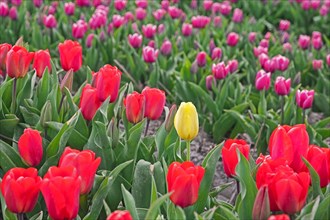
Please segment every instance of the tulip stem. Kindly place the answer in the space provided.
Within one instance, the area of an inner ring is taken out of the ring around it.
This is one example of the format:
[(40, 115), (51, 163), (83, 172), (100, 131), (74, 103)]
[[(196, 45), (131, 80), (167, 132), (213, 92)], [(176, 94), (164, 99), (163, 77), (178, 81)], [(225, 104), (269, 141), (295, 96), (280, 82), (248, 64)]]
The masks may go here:
[(63, 93), (62, 95), (59, 106), (58, 111), (58, 113), (60, 113), (61, 107), (62, 107), (65, 95)]
[(147, 119), (147, 122), (144, 134), (145, 138), (147, 136), (149, 125), (150, 121), (151, 120)]
[(303, 114), (302, 123), (305, 124), (306, 120), (305, 121), (306, 116), (306, 112), (304, 108), (302, 112), (303, 112)]
[(283, 125), (284, 121), (284, 96), (281, 96), (281, 125)]
[(20, 220), (24, 220), (24, 213), (17, 213), (17, 219)]
[(237, 194), (237, 196), (240, 192), (240, 187), (239, 182), (240, 181), (236, 180)]
[(187, 140), (186, 143), (187, 157), (187, 161), (190, 161), (190, 147), (191, 149), (190, 145), (190, 141)]
[(17, 78), (14, 78), (12, 90), (12, 100), (11, 111), (14, 115), (15, 114), (16, 108), (16, 101), (17, 85)]
[(14, 142), (16, 144), (18, 144), (18, 142), (9, 137), (8, 137), (4, 135), (0, 134), (0, 137), (7, 140)]

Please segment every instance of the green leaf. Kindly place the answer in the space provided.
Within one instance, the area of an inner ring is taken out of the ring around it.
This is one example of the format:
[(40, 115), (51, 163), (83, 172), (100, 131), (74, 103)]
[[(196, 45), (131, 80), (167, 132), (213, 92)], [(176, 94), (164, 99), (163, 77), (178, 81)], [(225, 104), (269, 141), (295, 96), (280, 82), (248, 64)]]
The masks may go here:
[(124, 185), (122, 183), (121, 187), (123, 196), (126, 209), (129, 211), (133, 219), (139, 220), (138, 214), (136, 208), (135, 201), (133, 197), (129, 192), (129, 191), (125, 189)]
[(156, 219), (157, 215), (158, 215), (158, 211), (161, 205), (169, 198), (170, 194), (171, 193), (168, 193), (164, 195), (157, 199), (156, 201), (152, 203), (149, 209), (145, 218), (146, 219)]
[(176, 219), (185, 220), (186, 218), (184, 210), (180, 207), (175, 205), (171, 202), (170, 202), (167, 209), (167, 215), (169, 220), (173, 219), (174, 220)]
[(23, 162), (19, 154), (16, 149), (4, 142), (5, 141), (0, 140), (0, 165), (3, 171), (6, 172), (10, 169), (16, 167), (26, 167), (26, 166)]
[(42, 220), (43, 218), (43, 211), (41, 211), (39, 212), (30, 218), (29, 220)]
[(330, 213), (329, 206), (330, 208), (330, 197), (329, 195), (325, 198), (324, 198), (319, 205), (314, 217), (314, 219), (329, 219)]

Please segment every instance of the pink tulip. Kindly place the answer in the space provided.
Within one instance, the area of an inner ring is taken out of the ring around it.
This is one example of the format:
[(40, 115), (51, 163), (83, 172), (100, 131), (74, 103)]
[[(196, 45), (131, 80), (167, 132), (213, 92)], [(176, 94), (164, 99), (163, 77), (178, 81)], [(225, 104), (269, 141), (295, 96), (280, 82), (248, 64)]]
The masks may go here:
[(258, 47), (254, 47), (253, 52), (254, 52), (254, 56), (257, 57), (258, 57), (262, 54), (266, 54), (267, 56), (268, 52), (268, 48), (263, 47), (259, 46)]
[(290, 26), (290, 21), (286, 20), (281, 20), (279, 24), (279, 28), (281, 31), (285, 31), (289, 30)]
[(276, 94), (277, 94), (281, 96), (288, 95), (290, 91), (291, 81), (290, 77), (289, 79), (285, 79), (284, 77), (280, 76), (276, 78), (275, 85), (275, 90)]
[(33, 0), (33, 5), (38, 8), (40, 8), (43, 2), (43, 0)]
[(299, 46), (303, 49), (308, 49), (310, 42), (310, 37), (306, 35), (300, 35), (298, 41)]
[(273, 59), (275, 62), (275, 69), (282, 71), (285, 71), (287, 69), (290, 62), (291, 61), (287, 58), (281, 55), (278, 55), (273, 58)]
[(329, 67), (330, 67), (330, 55), (329, 53), (326, 57), (326, 62)]
[(92, 33), (88, 35), (86, 39), (86, 47), (89, 48), (92, 46), (93, 41), (94, 37), (94, 34)]
[(216, 79), (220, 80), (226, 78), (227, 74), (228, 76), (229, 71), (224, 62), (220, 62), (222, 63), (214, 64), (212, 66), (212, 71), (213, 75), (215, 78)]
[(313, 31), (312, 33), (312, 37), (313, 39), (318, 38), (322, 38), (322, 33), (317, 31)]
[(147, 47), (144, 47), (142, 52), (144, 61), (147, 63), (152, 63), (156, 61), (158, 57), (158, 50), (156, 50), (153, 48), (149, 46), (145, 46)]
[(13, 20), (17, 20), (18, 16), (18, 14), (16, 6), (12, 6), (9, 11), (9, 17)]
[(155, 36), (157, 28), (157, 26), (156, 25), (148, 24), (147, 25), (143, 25), (142, 27), (142, 31), (145, 37), (149, 39), (151, 39)]
[(170, 6), (168, 9), (168, 14), (172, 17), (170, 18), (175, 19), (180, 18), (181, 14), (182, 16), (183, 11), (180, 9), (174, 6)]
[(123, 16), (119, 15), (113, 15), (112, 20), (113, 26), (116, 28), (118, 28), (125, 24), (125, 18)]
[(216, 60), (216, 59), (220, 60), (222, 56), (222, 50), (219, 48), (217, 47), (213, 49), (212, 52), (211, 58), (212, 60)]
[(137, 7), (143, 8), (147, 8), (148, 6), (148, 0), (135, 0), (135, 3)]
[(310, 0), (304, 0), (301, 2), (301, 6), (303, 10), (309, 10), (311, 7)]
[(88, 29), (88, 24), (83, 20), (78, 20), (77, 22), (72, 25), (72, 36), (77, 39), (79, 39), (83, 38), (83, 37), (87, 31)]
[(166, 56), (171, 54), (172, 49), (172, 45), (170, 41), (168, 40), (164, 40), (164, 41), (161, 46), (160, 50), (162, 54)]
[(206, 16), (202, 16), (198, 15), (199, 16), (193, 16), (191, 20), (192, 24), (193, 27), (195, 28), (202, 29), (206, 27), (210, 22), (211, 19), (210, 18)]
[(135, 32), (132, 36), (131, 33), (128, 37), (128, 40), (130, 44), (133, 48), (140, 48), (142, 44), (142, 37), (143, 39), (142, 35), (140, 35), (136, 33)]
[(154, 40), (150, 40), (148, 43), (148, 46), (154, 48), (155, 50), (155, 41)]
[(206, 63), (206, 59), (207, 55), (204, 51), (200, 52), (199, 52), (196, 57), (196, 60), (199, 67), (204, 67)]
[(223, 2), (222, 4), (221, 2), (220, 10), (219, 8), (221, 14), (225, 16), (229, 15), (231, 12), (232, 7), (231, 6), (230, 4)]
[(269, 46), (269, 39), (262, 39), (259, 44), (259, 46), (266, 48), (270, 47)]
[(183, 36), (184, 36), (186, 37), (191, 35), (192, 33), (193, 26), (190, 24), (184, 23), (182, 26), (182, 32)]
[(258, 57), (259, 62), (262, 68), (263, 67), (264, 67), (265, 62), (269, 60), (269, 58), (267, 54), (262, 53), (262, 55), (261, 53)]
[(311, 91), (305, 90), (301, 90), (303, 91), (297, 90), (296, 95), (296, 102), (298, 106), (299, 107), (304, 109), (311, 108), (312, 106), (313, 101), (314, 97), (314, 90), (309, 90)]
[(211, 0), (204, 0), (203, 3), (203, 7), (205, 11), (210, 11), (212, 9), (213, 1)]
[(264, 70), (267, 72), (273, 73), (276, 69), (276, 65), (277, 65), (274, 59), (269, 59), (265, 61), (263, 65)]
[(283, 52), (291, 52), (292, 51), (292, 47), (290, 43), (284, 43), (283, 46)]
[(236, 46), (239, 40), (239, 36), (238, 34), (234, 32), (230, 32), (227, 36), (227, 41), (226, 41), (228, 45), (232, 47)]
[(198, 1), (196, 0), (191, 0), (190, 7), (192, 9), (197, 9), (198, 5)]
[(222, 20), (221, 16), (215, 16), (213, 19), (213, 23), (214, 27), (219, 28), (222, 26)]
[(64, 5), (64, 10), (66, 14), (66, 15), (70, 16), (74, 14), (75, 8), (75, 4), (72, 2), (66, 2)]
[(316, 70), (322, 69), (323, 64), (323, 60), (314, 60), (312, 61), (313, 69)]
[(220, 13), (222, 5), (221, 3), (217, 2), (215, 2), (214, 4), (213, 2), (212, 9), (213, 14), (218, 13)]
[(114, 0), (114, 5), (116, 9), (116, 10), (121, 11), (126, 7), (127, 1), (128, 0)]
[(237, 23), (241, 23), (243, 20), (243, 11), (241, 9), (237, 8), (236, 8), (234, 11), (232, 19), (233, 22)]
[(248, 39), (250, 43), (251, 43), (255, 42), (257, 33), (255, 32), (250, 32), (248, 36)]
[(164, 24), (160, 24), (157, 29), (158, 34), (162, 34), (165, 30), (165, 25)]
[(323, 44), (322, 38), (320, 37), (316, 38), (312, 38), (312, 44), (314, 49), (319, 50), (322, 48)]
[(271, 80), (270, 81), (271, 75), (271, 73), (267, 73), (263, 70), (261, 70), (257, 72), (256, 77), (255, 85), (257, 90), (268, 90), (270, 86)]
[(315, 10), (317, 10), (321, 5), (321, 1), (319, 0), (312, 0), (310, 3), (310, 7)]
[(212, 86), (216, 84), (216, 81), (213, 75), (208, 75), (205, 80), (206, 82), (206, 87), (208, 90), (212, 90)]
[(169, 0), (162, 0), (161, 5), (162, 9), (167, 10), (168, 9), (170, 4)]
[(157, 10), (153, 12), (153, 16), (155, 19), (155, 20), (159, 21), (163, 18), (166, 13), (167, 12), (163, 9), (157, 9)]
[(135, 13), (136, 19), (141, 21), (145, 19), (147, 15), (147, 11), (145, 9), (141, 8), (136, 8)]
[(228, 61), (228, 62), (227, 66), (230, 73), (234, 73), (238, 68), (238, 61), (236, 59), (232, 60)]
[(44, 16), (43, 19), (43, 23), (46, 27), (52, 29), (50, 28), (55, 28), (57, 26), (57, 22), (55, 17), (51, 14), (47, 16)]
[(126, 12), (124, 16), (125, 20), (125, 24), (127, 22), (133, 22), (135, 18), (134, 17), (133, 13), (129, 11), (130, 12)]
[(9, 11), (9, 10), (8, 6), (6, 2), (0, 2), (0, 16), (2, 17), (6, 17), (8, 15)]
[(76, 4), (80, 7), (89, 7), (90, 5), (90, 4), (89, 0), (76, 0)]
[(330, 10), (329, 11), (330, 7), (325, 6), (327, 5), (322, 5), (319, 11), (320, 15), (324, 17), (326, 17), (328, 14)]

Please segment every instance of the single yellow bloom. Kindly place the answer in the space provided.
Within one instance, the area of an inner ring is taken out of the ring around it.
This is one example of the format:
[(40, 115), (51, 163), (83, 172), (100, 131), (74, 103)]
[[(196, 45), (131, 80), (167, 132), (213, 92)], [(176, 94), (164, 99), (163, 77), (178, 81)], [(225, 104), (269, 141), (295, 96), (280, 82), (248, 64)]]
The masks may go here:
[(199, 127), (198, 114), (195, 106), (190, 102), (186, 103), (187, 102), (182, 102), (179, 107), (174, 119), (174, 125), (177, 132), (181, 139), (188, 141), (190, 141), (196, 137), (198, 133), (199, 129)]

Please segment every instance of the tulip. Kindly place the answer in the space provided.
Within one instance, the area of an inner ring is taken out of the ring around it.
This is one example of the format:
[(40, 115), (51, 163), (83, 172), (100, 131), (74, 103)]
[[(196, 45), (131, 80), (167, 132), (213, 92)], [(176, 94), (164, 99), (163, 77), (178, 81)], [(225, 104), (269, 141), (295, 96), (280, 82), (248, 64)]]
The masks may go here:
[(76, 0), (76, 4), (80, 7), (86, 7), (90, 6), (90, 0)]
[(88, 35), (86, 39), (86, 47), (89, 48), (91, 47), (93, 43), (94, 35), (93, 33), (92, 33)]
[(268, 191), (268, 187), (266, 185), (262, 185), (259, 189), (255, 199), (252, 214), (252, 218), (256, 220), (262, 220), (267, 218), (270, 214), (270, 208)]
[(303, 91), (297, 90), (296, 95), (296, 102), (298, 106), (299, 107), (303, 109), (307, 109), (312, 107), (312, 105), (314, 97), (314, 90), (301, 90)]
[[(261, 46), (257, 46), (259, 47), (255, 47), (253, 48), (254, 56), (257, 57), (258, 57), (263, 54), (266, 55), (268, 54), (268, 48), (263, 47)], [(268, 55), (267, 58), (268, 60)]]
[(135, 12), (136, 18), (136, 19), (141, 21), (144, 20), (147, 15), (147, 11), (145, 9), (141, 8), (136, 8)]
[(275, 90), (276, 94), (277, 94), (281, 96), (288, 95), (290, 91), (291, 81), (290, 77), (289, 79), (285, 79), (284, 77), (280, 76), (276, 78), (275, 85)]
[(87, 31), (88, 29), (88, 24), (83, 20), (78, 20), (77, 22), (72, 25), (72, 36), (77, 39), (79, 39), (83, 38), (83, 37)]
[(20, 156), (21, 156), (26, 163), (30, 166), (37, 166), (41, 162), (43, 154), (42, 139), (40, 135), (39, 131), (31, 129), (32, 128), (28, 128), (24, 130), (24, 132), (19, 139), (18, 144), (18, 148)]
[(78, 41), (66, 40), (62, 43), (60, 43), (58, 47), (60, 56), (60, 60), (62, 68), (66, 71), (70, 70), (71, 68), (75, 72), (79, 70), (82, 64), (82, 48)]
[(210, 22), (211, 19), (209, 17), (205, 16), (200, 16), (201, 15), (197, 16), (193, 16), (191, 20), (192, 26), (195, 28), (202, 29), (206, 27)]
[(41, 78), (47, 66), (49, 72), (50, 72), (52, 68), (51, 63), (51, 58), (48, 49), (46, 50), (40, 50), (35, 52), (34, 59), (33, 68), (34, 68), (36, 72), (38, 77)]
[(148, 6), (148, 0), (135, 0), (135, 3), (137, 7), (143, 8), (147, 8)]
[(204, 0), (203, 5), (205, 11), (210, 11), (212, 9), (213, 1), (211, 0)]
[(330, 10), (329, 11), (330, 8), (325, 5), (326, 4), (323, 4), (320, 9), (319, 12), (321, 16), (326, 17), (328, 14)]
[(128, 0), (114, 0), (114, 5), (116, 9), (116, 10), (121, 11), (126, 7), (127, 1)]
[(323, 64), (323, 60), (314, 60), (312, 61), (313, 69), (316, 70), (322, 69)]
[(312, 44), (314, 49), (319, 50), (322, 48), (323, 44), (322, 38), (320, 37), (316, 38), (312, 38)]
[(190, 141), (195, 138), (198, 134), (199, 126), (198, 118), (198, 114), (196, 108), (193, 104), (194, 103), (188, 102), (189, 103), (182, 102), (179, 107), (174, 119), (174, 125), (177, 132), (181, 139), (188, 141)]
[(196, 57), (196, 60), (199, 67), (204, 67), (206, 63), (206, 58), (207, 54), (203, 51), (201, 52), (199, 52)]
[(155, 88), (153, 88), (145, 87), (142, 91), (142, 93), (145, 97), (145, 111), (144, 116), (151, 120), (157, 120), (161, 115), (163, 111), (165, 105), (166, 99), (165, 92), (159, 89)]
[(182, 26), (182, 32), (183, 36), (184, 36), (186, 37), (191, 35), (192, 34), (192, 30), (193, 28), (191, 24), (184, 23)]
[(268, 145), (271, 157), (275, 159), (281, 158), (286, 159), (291, 168), (297, 172), (301, 171), (304, 166), (301, 156), (306, 158), (309, 144), (309, 137), (304, 124), (299, 124), (291, 127), (286, 125), (282, 126), (278, 126), (272, 133), (270, 137)]
[(248, 36), (248, 39), (250, 43), (251, 43), (255, 42), (257, 33), (255, 32), (250, 32)]
[(0, 16), (2, 17), (6, 17), (8, 15), (9, 11), (8, 4), (5, 2), (0, 2)]
[(165, 30), (165, 25), (164, 24), (160, 24), (157, 29), (158, 33), (158, 34), (162, 34)]
[(100, 165), (101, 159), (100, 157), (96, 158), (95, 159), (95, 154), (93, 151), (89, 150), (85, 150), (81, 151), (73, 149), (69, 148), (71, 147), (66, 147), (59, 161), (59, 167), (65, 167), (72, 166), (76, 168), (78, 174), (81, 178), (81, 185), (80, 194), (88, 194), (91, 190), (94, 182), (95, 176), (95, 174), (99, 165)]
[(292, 47), (290, 43), (284, 43), (283, 46), (283, 52), (291, 52), (292, 51)]
[(276, 70), (278, 63), (277, 65), (276, 59), (272, 58), (273, 59), (267, 59), (262, 66), (266, 72), (268, 72), (272, 73)]
[(161, 46), (160, 50), (162, 54), (166, 56), (171, 54), (172, 49), (172, 45), (170, 41), (168, 40), (164, 40), (164, 41)]
[(146, 63), (152, 63), (156, 61), (158, 57), (158, 50), (156, 50), (153, 48), (149, 46), (147, 46), (143, 48), (142, 52), (143, 58)]
[(214, 76), (212, 75), (208, 75), (206, 78), (206, 88), (211, 91), (212, 91), (212, 86), (216, 84), (216, 81)]
[(231, 12), (232, 7), (231, 6), (230, 4), (223, 2), (220, 7), (220, 13), (225, 16), (229, 15)]
[(162, 0), (161, 3), (161, 8), (165, 10), (167, 10), (168, 9), (170, 4), (169, 0)]
[[(6, 67), (6, 65), (7, 55), (10, 50), (12, 47), (13, 46), (7, 43), (2, 43), (4, 44), (0, 44), (0, 71), (5, 71)], [(1, 1), (0, 3), (1, 5)]]
[(235, 170), (238, 163), (238, 159), (236, 149), (240, 149), (239, 150), (244, 156), (248, 161), (249, 157), (249, 152), (250, 148), (248, 144), (243, 140), (237, 139), (229, 139), (225, 141), (224, 146), (222, 149), (222, 158), (225, 172), (228, 177), (232, 177), (236, 175), (236, 174)]
[(157, 26), (156, 25), (148, 24), (147, 25), (143, 25), (142, 27), (142, 31), (145, 37), (149, 39), (151, 39), (155, 36), (157, 28)]
[(175, 19), (180, 18), (181, 14), (182, 16), (183, 11), (180, 9), (174, 6), (170, 6), (168, 9), (168, 13), (172, 19)]
[(173, 104), (169, 111), (168, 115), (165, 121), (165, 130), (169, 133), (173, 127), (174, 123), (174, 118), (176, 114), (177, 110), (177, 106), (174, 104)]
[(43, 19), (43, 23), (45, 26), (46, 27), (52, 29), (50, 28), (55, 28), (57, 26), (57, 22), (55, 17), (53, 16), (55, 15), (49, 14), (48, 16), (44, 16)]
[(125, 17), (124, 17), (120, 15), (113, 15), (112, 20), (113, 26), (116, 28), (118, 28), (125, 24)]
[(212, 65), (212, 69), (213, 77), (214, 75), (215, 79), (219, 79), (220, 80), (226, 78), (227, 74), (228, 76), (229, 70), (226, 66), (224, 62), (220, 62), (222, 63), (214, 64)]
[(72, 2), (66, 2), (64, 5), (64, 10), (66, 14), (66, 15), (70, 16), (74, 14), (75, 8), (75, 4)]
[(267, 39), (263, 39), (259, 42), (259, 46), (266, 48), (270, 47), (269, 46), (269, 40)]
[(22, 0), (11, 0), (11, 2), (13, 5), (20, 6), (22, 2)]
[(271, 74), (272, 73), (267, 73), (263, 70), (261, 70), (257, 72), (256, 77), (255, 85), (257, 90), (268, 90), (270, 86), (271, 80), (270, 82)]
[(124, 16), (125, 20), (125, 22), (133, 22), (135, 18), (134, 17), (133, 13), (131, 12), (126, 12)]
[(92, 87), (90, 84), (86, 84), (82, 91), (79, 107), (81, 110), (82, 114), (85, 119), (89, 121), (92, 120), (96, 112), (101, 105), (102, 103), (99, 99), (97, 93), (98, 95), (97, 89)]
[(321, 148), (318, 146), (314, 145), (310, 145), (308, 149), (307, 157), (306, 158), (318, 174), (320, 179), (320, 187), (326, 187), (330, 182), (330, 149), (328, 148)]
[(314, 0), (310, 1), (310, 7), (315, 10), (319, 8), (321, 4), (321, 1), (319, 0)]
[(176, 162), (171, 163), (168, 169), (167, 177), (166, 178), (169, 192), (172, 192), (170, 199), (174, 204), (179, 206), (183, 208), (192, 205), (197, 201), (199, 188), (205, 172), (204, 168), (200, 166), (195, 166), (191, 161), (187, 161), (182, 163)]
[(289, 30), (290, 26), (290, 21), (286, 20), (280, 20), (279, 27), (279, 28), (281, 31), (285, 31)]
[(238, 68), (238, 61), (235, 59), (233, 60), (228, 61), (227, 67), (230, 73), (234, 73)]
[(299, 46), (303, 49), (307, 49), (309, 47), (310, 41), (310, 37), (306, 35), (300, 35), (298, 41)]
[(330, 55), (329, 53), (326, 57), (326, 62), (329, 68), (330, 66)]
[(216, 3), (213, 3), (212, 7), (212, 11), (215, 15), (215, 13), (219, 13), (220, 11), (220, 9), (222, 4), (218, 2), (214, 2)]
[(133, 220), (132, 216), (131, 216), (129, 211), (123, 210), (117, 210), (113, 212), (107, 217), (107, 219), (105, 220)]
[(93, 14), (91, 18), (89, 20), (89, 27), (93, 30), (95, 30), (105, 26), (107, 22), (107, 15), (106, 11), (102, 10), (96, 10)]
[(222, 20), (221, 16), (215, 16), (213, 19), (213, 23), (214, 27), (219, 28), (221, 28), (222, 24)]
[(2, 196), (3, 196), (8, 209), (10, 211), (17, 214), (31, 212), (34, 208), (38, 200), (41, 179), (38, 175), (37, 169), (33, 168), (13, 168), (7, 171), (2, 179), (1, 186)]
[(128, 37), (128, 40), (130, 44), (133, 48), (137, 48), (141, 47), (142, 43), (142, 35), (140, 35), (136, 33), (135, 32), (132, 36), (131, 33)]
[(163, 9), (158, 9), (152, 13), (154, 18), (155, 18), (155, 20), (159, 21), (163, 18), (166, 13), (167, 12)]
[(79, 207), (79, 200), (81, 181), (79, 176), (78, 176), (76, 168), (72, 167), (53, 167), (55, 166), (49, 168), (41, 184), (41, 191), (43, 195), (47, 208), (49, 215), (52, 219), (74, 219), (78, 215)]
[(239, 40), (239, 35), (237, 33), (233, 32), (229, 33), (227, 37), (227, 41), (226, 41), (228, 45), (232, 47), (236, 46)]
[(9, 17), (13, 20), (17, 20), (18, 16), (17, 8), (14, 6), (12, 6), (9, 10)]
[(279, 214), (277, 215), (273, 215), (269, 216), (268, 220), (290, 220), (290, 216), (285, 214)]
[(243, 11), (241, 9), (237, 8), (233, 11), (235, 12), (233, 14), (232, 21), (235, 23), (241, 23), (243, 19)]
[(216, 47), (212, 50), (211, 60), (212, 59), (213, 61), (217, 59), (218, 60), (220, 60), (222, 56), (222, 50), (220, 48)]
[(155, 41), (153, 40), (151, 40), (148, 42), (148, 46), (155, 49)]
[(137, 93), (139, 92), (134, 92), (126, 96), (126, 99), (125, 100), (126, 114), (127, 120), (132, 123), (135, 124), (139, 122), (144, 118), (145, 108), (145, 96), (142, 94)]
[(278, 55), (273, 58), (273, 59), (275, 63), (275, 69), (282, 71), (285, 71), (287, 69), (290, 62), (291, 61), (287, 58), (283, 56), (279, 55)]
[(22, 78), (26, 75), (29, 68), (31, 62), (34, 56), (34, 52), (28, 52), (24, 47), (18, 46), (13, 46), (9, 51), (7, 54), (6, 63), (6, 70), (8, 75), (12, 78)]

